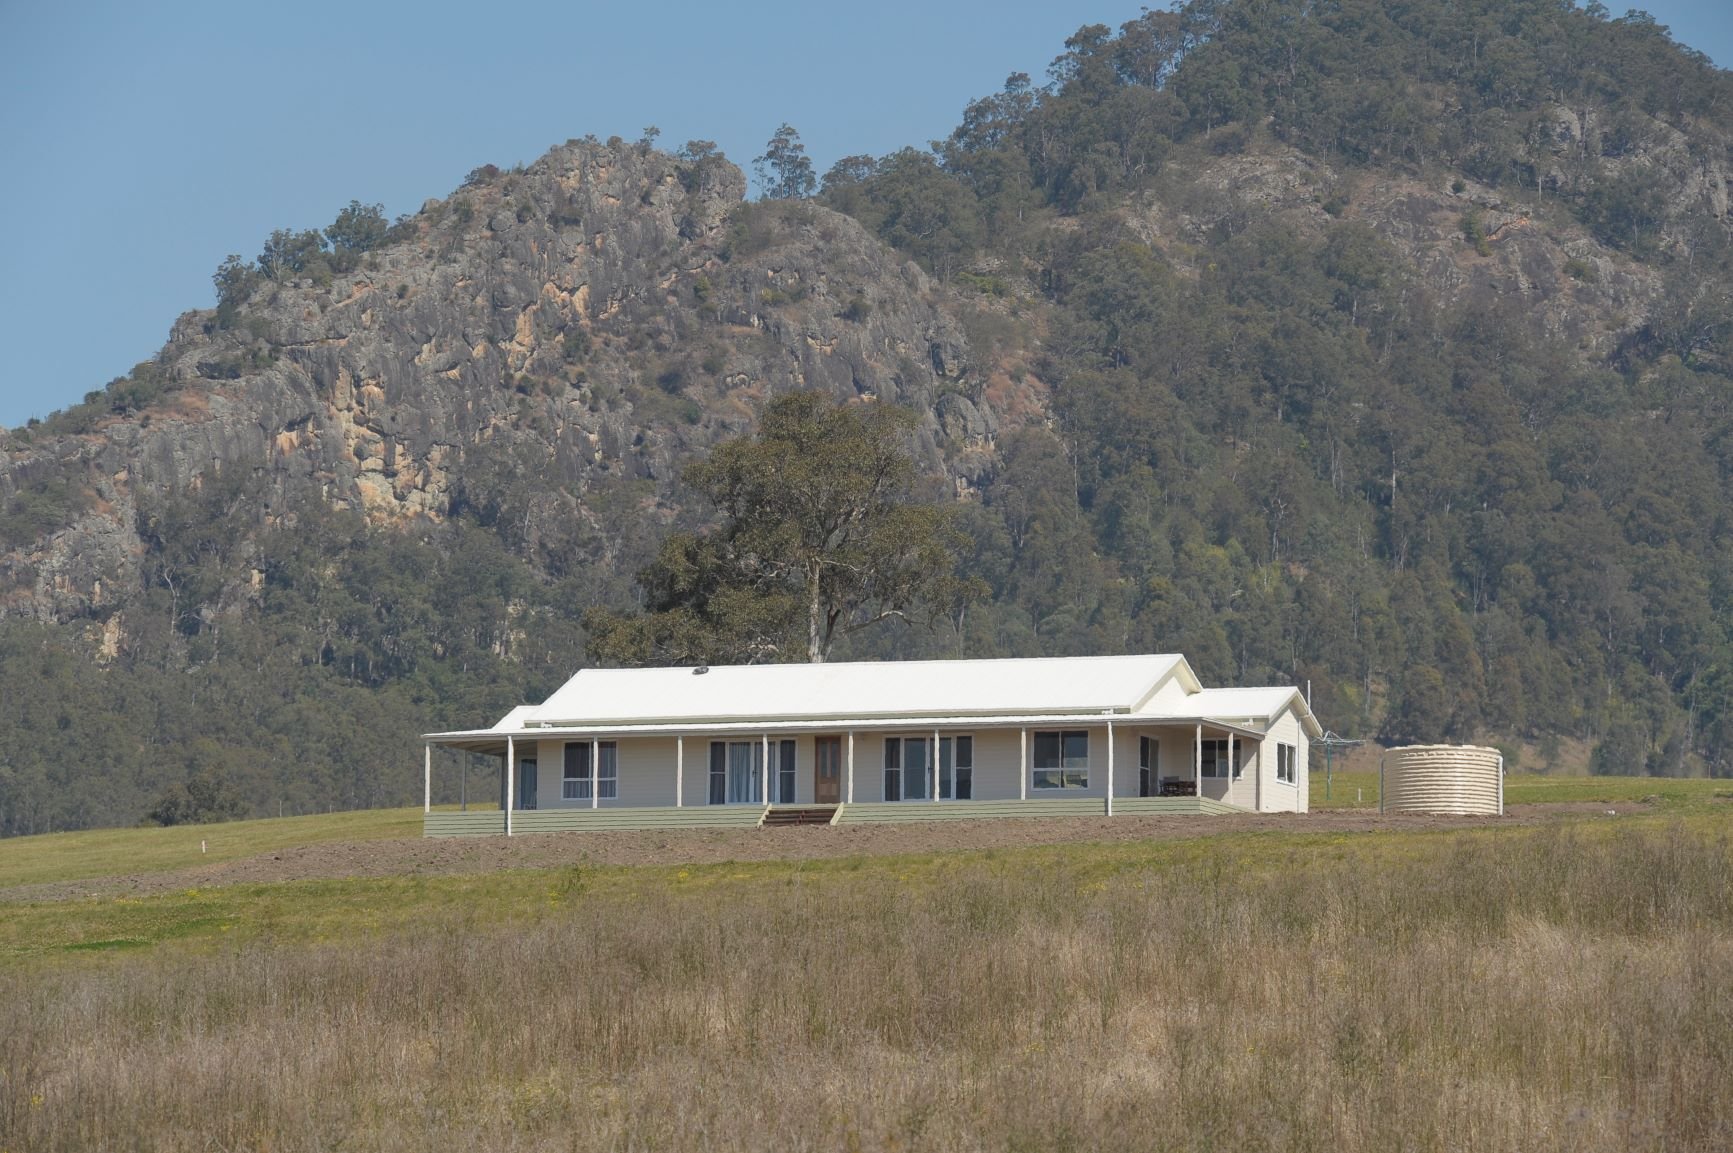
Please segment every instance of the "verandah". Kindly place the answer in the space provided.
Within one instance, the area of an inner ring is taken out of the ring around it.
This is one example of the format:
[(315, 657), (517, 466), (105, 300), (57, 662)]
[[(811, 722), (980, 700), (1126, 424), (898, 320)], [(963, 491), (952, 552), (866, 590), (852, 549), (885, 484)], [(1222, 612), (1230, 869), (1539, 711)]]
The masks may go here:
[[(1145, 799), (1190, 797), (1199, 802), (1185, 811), (1239, 808), (1230, 801), (1234, 784), (1262, 750), (1264, 734), (1217, 722), (1182, 726), (1042, 717), (1049, 724), (936, 726), (915, 733), (909, 726), (871, 728), (800, 726), (762, 733), (682, 731), (673, 734), (672, 764), (636, 764), (635, 773), (673, 773), (672, 804), (620, 805), (621, 743), (644, 739), (642, 728), (605, 734), (537, 730), (504, 734), (490, 742), (440, 742), (501, 758), (501, 814), (458, 822), (433, 812), (433, 741), (424, 746), (424, 804), (430, 836), (442, 829), (513, 834), (550, 827), (581, 827), (576, 821), (524, 814), (596, 813), (595, 827), (628, 827), (633, 817), (654, 824), (757, 823), (769, 807), (813, 804), (857, 807), (838, 821), (864, 820), (871, 805), (876, 819), (914, 818), (909, 802), (947, 804), (986, 816), (1089, 811), (1113, 815), (1117, 806), (1145, 812)], [(1008, 764), (976, 764), (977, 735), (1016, 733), (1015, 804), (1005, 787)], [(538, 757), (520, 757), (521, 750), (546, 750), (554, 744), (561, 767), (559, 800), (544, 809), (539, 802)], [(1188, 773), (1170, 773), (1172, 757), (1162, 758), (1162, 736), (1190, 740)], [(1117, 734), (1136, 739), (1135, 785), (1116, 761)], [(837, 778), (833, 799), (820, 794), (826, 739), (835, 742), (832, 769)], [(686, 777), (689, 750), (697, 758), (693, 768), (708, 778), (691, 797)], [(983, 801), (976, 793), (976, 780), (984, 771), (1000, 791)], [(801, 796), (802, 769), (815, 774), (814, 790)], [(1253, 773), (1253, 789), (1259, 790), (1262, 773)]]

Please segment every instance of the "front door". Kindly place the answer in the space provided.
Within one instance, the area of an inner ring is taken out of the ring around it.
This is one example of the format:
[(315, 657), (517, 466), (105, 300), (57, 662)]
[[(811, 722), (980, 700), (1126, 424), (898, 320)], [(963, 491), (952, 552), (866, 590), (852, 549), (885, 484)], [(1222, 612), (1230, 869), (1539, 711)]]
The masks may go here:
[(814, 792), (814, 804), (837, 804), (841, 802), (841, 783), (842, 741), (841, 737), (818, 737), (816, 741)]

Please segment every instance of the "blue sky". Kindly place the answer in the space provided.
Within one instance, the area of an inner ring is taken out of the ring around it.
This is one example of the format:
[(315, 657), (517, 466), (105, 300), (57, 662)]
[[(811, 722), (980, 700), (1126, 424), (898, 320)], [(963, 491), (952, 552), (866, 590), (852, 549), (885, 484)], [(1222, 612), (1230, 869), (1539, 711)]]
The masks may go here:
[[(213, 304), (209, 275), (228, 252), (254, 255), (271, 229), (324, 227), (351, 198), (383, 203), (392, 216), (449, 193), (473, 166), (531, 161), (554, 143), (589, 133), (636, 138), (645, 124), (659, 125), (664, 146), (710, 138), (743, 167), (784, 119), (798, 127), (820, 171), (841, 154), (882, 152), (946, 135), (968, 100), (996, 89), (1013, 70), (1040, 77), (1067, 35), (1086, 22), (1118, 24), (1139, 14), (1136, 0), (879, 0), (878, 4), (754, 0), (753, 4), (522, 2), (508, 6), (308, 0), (294, 4), (181, 2), (50, 4), (0, 0), (0, 215), (11, 227), (0, 253), (0, 426), (67, 406), (156, 351), (179, 312)], [(1733, 64), (1733, 5), (1724, 0), (1653, 0), (1647, 10), (1724, 67)]]

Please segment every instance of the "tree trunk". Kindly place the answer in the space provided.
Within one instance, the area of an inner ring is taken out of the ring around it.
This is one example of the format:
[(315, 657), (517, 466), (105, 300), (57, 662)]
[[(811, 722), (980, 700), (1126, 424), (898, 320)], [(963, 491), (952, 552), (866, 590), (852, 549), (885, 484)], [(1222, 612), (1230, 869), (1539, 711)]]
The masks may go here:
[(823, 615), (820, 594), (820, 565), (815, 561), (809, 563), (807, 573), (807, 586), (809, 607), (808, 663), (823, 663), (824, 657), (821, 641), (821, 619)]

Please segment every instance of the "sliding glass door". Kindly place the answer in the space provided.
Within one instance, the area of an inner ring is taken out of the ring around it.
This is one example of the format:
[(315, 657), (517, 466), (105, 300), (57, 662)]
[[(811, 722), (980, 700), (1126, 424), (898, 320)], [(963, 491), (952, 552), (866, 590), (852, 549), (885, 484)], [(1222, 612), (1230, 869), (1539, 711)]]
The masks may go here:
[(710, 744), (709, 804), (763, 804), (763, 744), (758, 741), (715, 741)]

